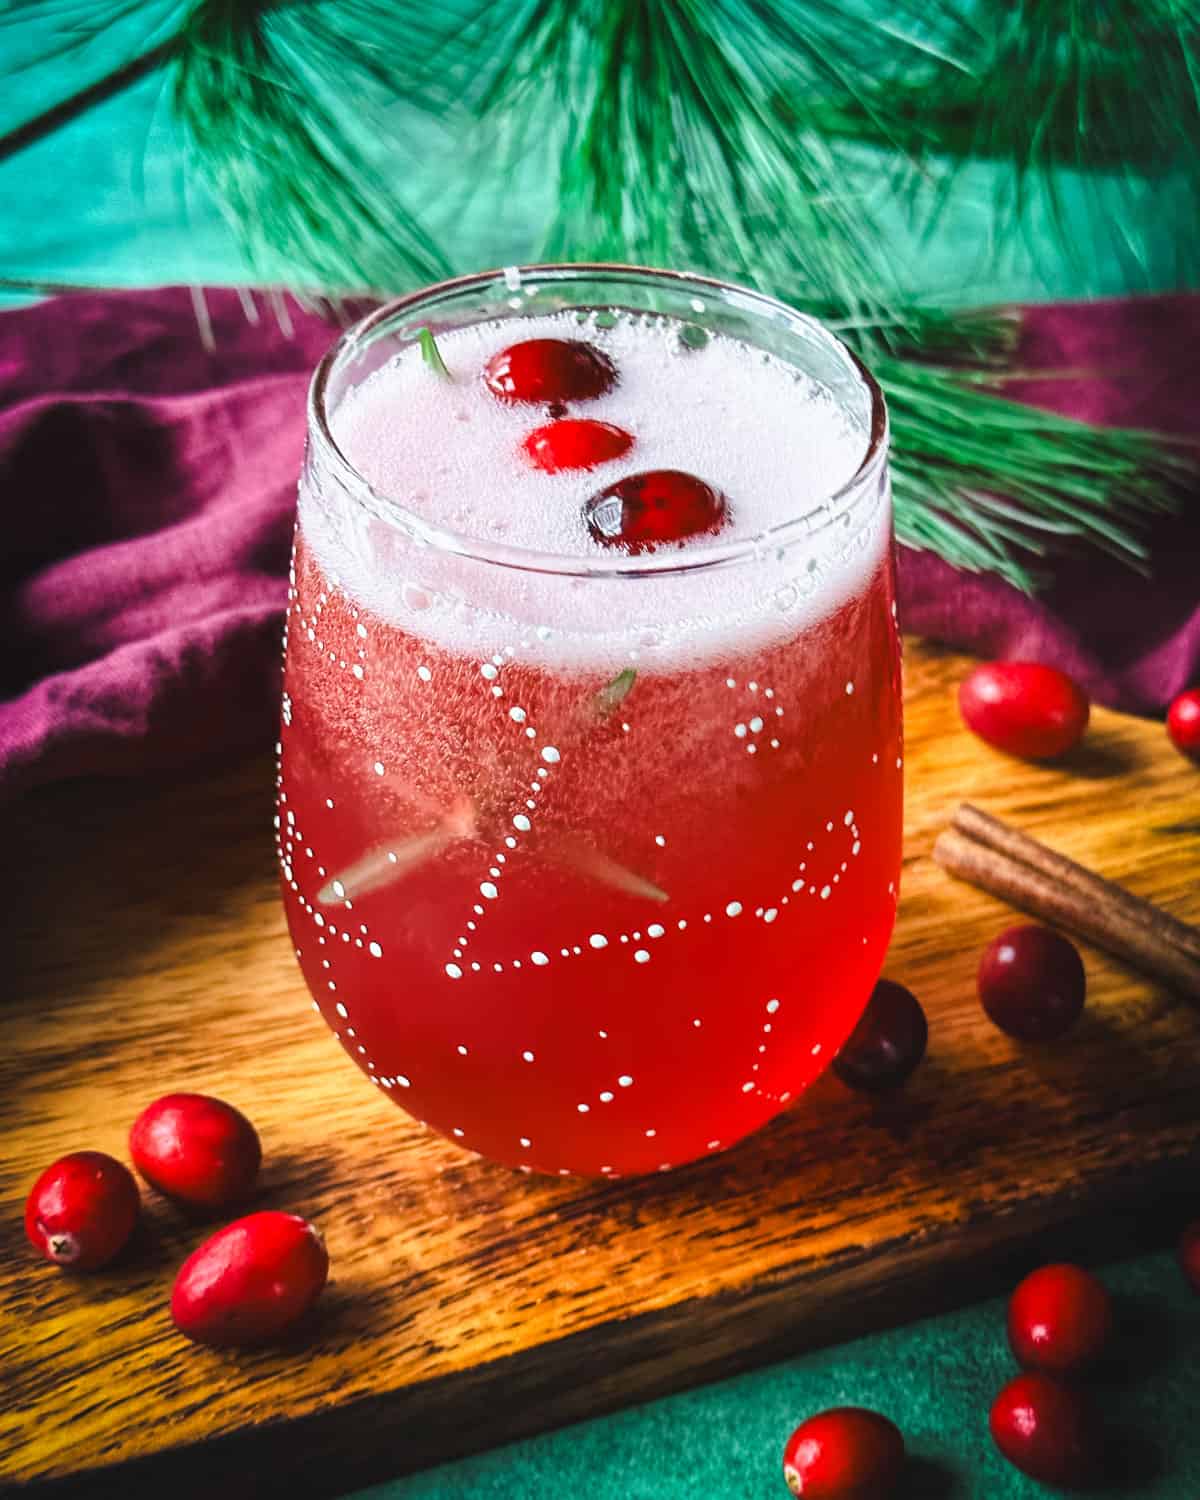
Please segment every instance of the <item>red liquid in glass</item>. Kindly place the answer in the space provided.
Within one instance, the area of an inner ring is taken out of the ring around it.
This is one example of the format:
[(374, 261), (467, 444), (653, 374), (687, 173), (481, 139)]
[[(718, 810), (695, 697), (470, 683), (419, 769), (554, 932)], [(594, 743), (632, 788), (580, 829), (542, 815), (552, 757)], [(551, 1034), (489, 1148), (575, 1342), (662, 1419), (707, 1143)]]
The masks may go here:
[(654, 1171), (728, 1146), (778, 1112), (823, 1070), (858, 1019), (882, 964), (894, 921), (901, 848), (902, 759), (899, 660), (890, 553), (857, 596), (792, 636), (689, 669), (622, 674), (552, 669), (521, 658), (465, 657), (383, 622), (328, 581), (300, 535), (289, 623), (280, 783), (280, 855), (289, 925), (305, 977), (323, 1015), (357, 1066), (421, 1121), (490, 1158), (539, 1171), (608, 1174)]

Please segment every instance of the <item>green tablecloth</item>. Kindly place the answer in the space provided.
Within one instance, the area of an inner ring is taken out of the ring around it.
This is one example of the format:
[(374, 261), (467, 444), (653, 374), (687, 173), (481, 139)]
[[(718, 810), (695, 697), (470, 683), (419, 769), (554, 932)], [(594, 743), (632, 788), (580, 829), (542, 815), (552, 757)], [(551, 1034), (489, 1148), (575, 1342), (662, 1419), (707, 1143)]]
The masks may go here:
[[(486, 1494), (494, 1500), (573, 1495), (610, 1500), (784, 1495), (779, 1456), (791, 1427), (806, 1414), (839, 1402), (876, 1406), (899, 1422), (918, 1457), (905, 1492), (912, 1500), (1024, 1500), (1045, 1492), (1000, 1461), (988, 1440), (986, 1417), (991, 1398), (1013, 1369), (1004, 1338), (1002, 1304), (990, 1302), (583, 1424), (365, 1492), (389, 1500), (443, 1500)], [(184, 180), (182, 144), (155, 79), (151, 79), (0, 167), (0, 277), (126, 284), (244, 280), (246, 273), (232, 236), (203, 189)], [(960, 184), (940, 238), (923, 247), (898, 211), (892, 217), (895, 260), (912, 289), (965, 300), (1093, 295), (1172, 285), (1179, 265), (1171, 190), (1154, 190), (1136, 255), (1122, 251), (1102, 209), (1089, 209), (1077, 183), (1066, 185), (1088, 253), (1078, 265), (1061, 261), (1038, 234), (1036, 218), (999, 265), (987, 262), (991, 170), (980, 166)], [(1200, 1489), (1200, 1309), (1168, 1255), (1158, 1253), (1110, 1268), (1105, 1277), (1119, 1296), (1134, 1367), (1102, 1391), (1115, 1425), (1145, 1438), (1146, 1476), (1122, 1484), (1119, 1492), (1146, 1500), (1196, 1500)], [(531, 256), (548, 207), (545, 186), (534, 175), (508, 197), (505, 222), (456, 217), (452, 241), (461, 269)], [(0, 131), (99, 73), (113, 52), (137, 40), (137, 20), (116, 24), (80, 56), (20, 73), (0, 105)], [(415, 121), (407, 141), (430, 185), (447, 169), (445, 146)], [(433, 202), (418, 173), (406, 183), (412, 200)], [(18, 41), (31, 53), (38, 39), (31, 28)]]

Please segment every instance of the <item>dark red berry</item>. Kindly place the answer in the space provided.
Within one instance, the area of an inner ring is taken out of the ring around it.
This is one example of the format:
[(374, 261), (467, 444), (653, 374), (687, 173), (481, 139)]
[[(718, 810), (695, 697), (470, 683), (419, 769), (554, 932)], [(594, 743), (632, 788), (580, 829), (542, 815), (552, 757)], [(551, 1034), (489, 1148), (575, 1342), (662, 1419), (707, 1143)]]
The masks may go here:
[(130, 1154), (139, 1172), (158, 1191), (192, 1208), (208, 1211), (225, 1207), (244, 1198), (254, 1185), (261, 1159), (260, 1140), (248, 1119), (233, 1107), (217, 1099), (194, 1093), (175, 1093), (160, 1098), (140, 1114), (130, 1132)]
[(530, 462), (536, 467), (550, 473), (574, 469), (591, 469), (600, 464), (620, 457), (632, 446), (634, 439), (629, 433), (612, 424), (586, 419), (567, 419), (553, 422), (535, 429), (523, 440), (522, 447)]
[(216, 1347), (247, 1347), (276, 1338), (306, 1313), (325, 1286), (330, 1262), (319, 1231), (299, 1216), (266, 1210), (238, 1220), (215, 1233), (185, 1261), (177, 1275), (171, 1299), (171, 1315), (179, 1331), (192, 1340)]
[(1073, 1389), (1040, 1372), (1026, 1372), (1014, 1378), (1001, 1390), (990, 1411), (990, 1429), (994, 1442), (1005, 1458), (1023, 1473), (1043, 1483), (1067, 1488), (1085, 1486), (1098, 1476), (1100, 1465), (1100, 1428), (1085, 1398)]
[(1057, 757), (1076, 745), (1087, 727), (1090, 709), (1088, 698), (1073, 680), (1059, 670), (1033, 662), (993, 662), (980, 665), (964, 680), (959, 689), (959, 709), (968, 727), (991, 745), (1012, 755), (1037, 760)]
[(604, 546), (618, 546), (633, 554), (654, 548), (657, 544), (679, 541), (697, 534), (718, 532), (727, 521), (727, 501), (723, 493), (694, 476), (678, 470), (656, 470), (627, 476), (588, 499), (583, 511), (591, 536)]
[(1105, 1347), (1111, 1333), (1112, 1313), (1109, 1295), (1103, 1284), (1092, 1274), (1070, 1263), (1045, 1265), (1025, 1278), (1014, 1291), (1008, 1305), (1007, 1324), (1009, 1342), (1016, 1359), (1026, 1368), (1064, 1376), (1074, 1374), (1095, 1361)]
[(1083, 1009), (1087, 980), (1079, 952), (1069, 940), (1048, 928), (1032, 924), (1005, 929), (984, 951), (977, 974), (978, 991), (985, 1012), (1000, 1029), (1019, 1040), (1034, 1042), (1054, 1040), (1071, 1028)]
[(1167, 726), (1171, 740), (1182, 753), (1200, 763), (1200, 688), (1193, 688), (1178, 695), (1171, 703), (1167, 718)]
[(63, 1156), (44, 1171), (33, 1186), (26, 1203), (25, 1226), (29, 1241), (44, 1258), (71, 1270), (91, 1270), (107, 1264), (125, 1246), (138, 1220), (140, 1202), (136, 1182), (126, 1166), (102, 1152), (82, 1151)]
[(1181, 1267), (1186, 1278), (1193, 1289), (1200, 1295), (1200, 1220), (1196, 1220), (1186, 1228), (1180, 1240), (1178, 1253)]
[(904, 1439), (895, 1424), (882, 1415), (866, 1408), (845, 1407), (832, 1409), (809, 1418), (794, 1430), (786, 1445), (783, 1457), (784, 1477), (792, 1494), (808, 1500), (886, 1500), (895, 1488), (905, 1460)]
[(875, 986), (865, 1012), (833, 1063), (834, 1072), (847, 1085), (860, 1090), (878, 1091), (900, 1086), (910, 1075), (924, 1056), (928, 1035), (927, 1023), (922, 1007), (910, 991), (897, 983), (882, 978)]
[(509, 346), (492, 357), (485, 366), (482, 378), (493, 395), (506, 402), (536, 403), (576, 401), (598, 397), (612, 388), (618, 380), (616, 368), (608, 356), (591, 344), (579, 340), (531, 339)]

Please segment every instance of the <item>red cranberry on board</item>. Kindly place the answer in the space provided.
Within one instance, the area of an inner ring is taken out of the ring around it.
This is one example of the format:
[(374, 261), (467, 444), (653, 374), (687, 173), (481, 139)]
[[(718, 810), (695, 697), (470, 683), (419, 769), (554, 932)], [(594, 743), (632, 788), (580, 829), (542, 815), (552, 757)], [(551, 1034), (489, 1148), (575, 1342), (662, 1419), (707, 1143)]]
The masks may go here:
[(849, 1086), (864, 1091), (880, 1091), (897, 1087), (909, 1077), (924, 1056), (928, 1035), (927, 1021), (922, 1008), (910, 990), (895, 982), (881, 978), (875, 986), (865, 1012), (833, 1062), (834, 1073)]
[(965, 723), (977, 735), (996, 748), (1022, 758), (1040, 760), (1060, 756), (1077, 744), (1087, 727), (1090, 709), (1088, 697), (1069, 676), (1054, 668), (1032, 662), (987, 662), (975, 668), (959, 686), (959, 707)]
[(1038, 1042), (1058, 1039), (1076, 1022), (1083, 1008), (1086, 989), (1086, 974), (1077, 949), (1067, 938), (1046, 927), (1030, 924), (1006, 929), (986, 947), (978, 967), (977, 985), (983, 1008), (995, 1026), (1021, 1041)]
[(171, 1300), (171, 1315), (178, 1330), (191, 1340), (215, 1347), (250, 1347), (277, 1338), (302, 1317), (314, 1303), (326, 1283), (329, 1263), (324, 1243), (316, 1228), (299, 1216), (276, 1211), (264, 1211), (239, 1219), (217, 1232), (188, 1257), (177, 1274)]
[(1193, 688), (1176, 696), (1169, 707), (1167, 719), (1168, 732), (1172, 741), (1182, 754), (1200, 763), (1200, 688)]
[(1044, 1484), (1069, 1488), (1086, 1486), (1098, 1477), (1100, 1468), (1101, 1430), (1088, 1402), (1079, 1392), (1040, 1372), (1026, 1372), (1014, 1378), (1001, 1390), (991, 1409), (989, 1423), (992, 1437), (1001, 1454), (1023, 1473)]
[(483, 379), (488, 389), (497, 399), (511, 403), (551, 403), (593, 399), (607, 392), (618, 382), (617, 370), (608, 356), (595, 346), (584, 341), (543, 338), (522, 341), (507, 347), (491, 357), (484, 368)]
[(585, 503), (584, 514), (591, 537), (601, 545), (619, 547), (633, 555), (654, 548), (657, 544), (681, 541), (696, 534), (717, 533), (726, 523), (729, 508), (724, 494), (691, 474), (676, 470), (654, 470), (627, 476), (595, 494)]
[(1181, 1267), (1186, 1278), (1193, 1289), (1200, 1295), (1200, 1220), (1196, 1220), (1186, 1228), (1180, 1240), (1178, 1252)]
[(1019, 1363), (1026, 1368), (1064, 1376), (1075, 1374), (1094, 1362), (1106, 1346), (1113, 1326), (1110, 1295), (1097, 1277), (1079, 1267), (1065, 1262), (1043, 1266), (1026, 1277), (1013, 1292), (1007, 1311), (1007, 1327), (1010, 1346)]
[(25, 1228), (30, 1243), (44, 1258), (71, 1270), (93, 1270), (110, 1262), (127, 1243), (139, 1218), (140, 1202), (136, 1182), (127, 1168), (113, 1157), (97, 1151), (79, 1151), (58, 1159), (39, 1176), (26, 1201)]
[(158, 1191), (189, 1207), (206, 1211), (224, 1208), (246, 1197), (255, 1183), (261, 1159), (260, 1141), (250, 1121), (234, 1107), (215, 1098), (195, 1093), (173, 1093), (158, 1099), (141, 1113), (130, 1131), (130, 1152), (138, 1172)]
[(783, 1456), (784, 1477), (792, 1494), (808, 1500), (885, 1500), (894, 1490), (906, 1458), (903, 1438), (897, 1426), (883, 1415), (865, 1408), (843, 1407), (822, 1412), (801, 1423), (788, 1439)]
[(525, 455), (532, 465), (549, 473), (556, 473), (564, 470), (589, 469), (622, 456), (633, 444), (634, 440), (631, 434), (612, 424), (586, 419), (568, 419), (551, 422), (535, 429), (526, 436), (521, 445)]

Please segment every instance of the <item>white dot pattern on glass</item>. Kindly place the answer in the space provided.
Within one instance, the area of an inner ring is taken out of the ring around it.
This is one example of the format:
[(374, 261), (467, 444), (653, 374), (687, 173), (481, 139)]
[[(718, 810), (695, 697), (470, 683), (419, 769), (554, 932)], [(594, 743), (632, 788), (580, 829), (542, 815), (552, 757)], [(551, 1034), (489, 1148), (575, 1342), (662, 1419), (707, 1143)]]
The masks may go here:
[[(296, 862), (313, 862), (316, 856), (297, 825), (294, 810), (284, 808), (287, 799), (283, 789), (283, 745), (276, 747), (280, 758), (279, 801), (287, 823), (277, 816), (276, 826), (285, 878), (293, 882), (292, 889), (299, 893)], [(841, 829), (850, 831), (845, 859), (835, 860), (824, 883), (796, 878), (790, 882), (793, 896), (805, 891), (811, 896), (831, 900), (836, 886), (849, 867), (849, 860), (861, 854), (862, 838), (852, 809), (845, 809), (840, 818)], [(541, 763), (534, 766), (538, 780), (529, 784), (536, 798), (543, 783), (564, 758), (556, 745), (540, 744), (536, 726), (527, 725), (528, 711), (516, 703), (501, 710), (522, 737), (522, 745), (529, 739), (529, 752)], [(556, 946), (548, 951), (537, 948), (527, 955), (527, 964), (534, 970), (551, 966), (551, 951), (556, 962), (570, 957), (603, 952), (619, 937), (622, 944), (638, 943), (641, 933), (611, 935), (603, 933), (581, 934), (579, 943)], [(487, 879), (478, 881), (477, 889), (487, 904), (500, 900), (506, 854), (493, 851), (486, 868)], [(503, 847), (513, 854), (520, 848), (522, 834), (530, 833), (536, 820), (537, 802), (524, 798), (528, 812), (509, 813), (514, 833), (503, 835)], [(410, 1077), (402, 1074), (380, 1075), (362, 1040), (357, 1040), (356, 1052), (381, 1088), (412, 1088)], [(318, 943), (325, 945), (324, 931), (331, 939), (340, 935), (347, 945), (351, 934), (340, 930), (303, 896), (300, 903), (318, 930)], [(764, 731), (765, 723), (762, 713), (750, 713), (738, 721), (734, 731), (752, 753), (756, 747), (752, 742)], [(448, 979), (461, 980), (467, 972), (476, 973), (486, 966), (494, 973), (503, 973), (507, 964), (498, 959), (485, 966), (473, 958), (469, 964), (447, 962), (443, 967)], [(765, 903), (754, 908), (755, 917), (768, 926), (780, 920), (790, 897), (781, 894), (773, 906)], [(498, 654), (491, 663), (480, 663), (480, 676), (498, 696), (503, 691), (496, 685), (504, 659)], [(336, 876), (325, 889), (348, 908), (355, 890), (347, 878)], [(375, 960), (383, 957), (383, 946), (373, 938), (366, 940), (367, 925), (359, 924), (363, 936), (353, 940)], [(773, 700), (776, 691), (757, 682), (745, 683), (743, 692)], [(669, 935), (664, 923), (646, 923), (646, 939), (659, 940)], [(741, 915), (745, 907), (736, 898), (724, 904), (724, 914), (728, 919)], [(630, 947), (635, 964), (647, 964), (652, 956), (648, 947)], [(338, 670), (348, 667), (356, 681), (364, 681), (366, 673), (361, 663), (342, 662)], [(611, 1104), (616, 1096), (612, 1089), (604, 1089), (596, 1097), (600, 1105)], [(421, 682), (432, 682), (434, 673), (423, 663), (416, 674)], [(781, 749), (782, 742), (778, 735), (761, 741), (761, 748)], [(283, 714), (285, 725), (290, 725), (295, 709), (287, 696)], [(384, 778), (388, 773), (383, 759), (371, 762), (375, 775)], [(617, 1088), (632, 1088), (633, 1076), (624, 1073), (616, 1079)], [(348, 1021), (351, 1010), (339, 999), (336, 1009), (339, 1019)], [(674, 934), (687, 931), (687, 918), (678, 918), (671, 929)], [(765, 1092), (751, 1078), (741, 1086), (744, 1092)], [(594, 1107), (586, 1101), (576, 1102), (578, 1115), (586, 1115)], [(368, 641), (369, 633), (361, 623), (354, 632), (359, 641)], [(469, 939), (464, 933), (453, 956), (458, 960)], [(817, 852), (816, 869), (820, 871), (827, 861), (823, 850)], [(460, 1042), (455, 1049), (459, 1056), (466, 1059), (470, 1049)], [(653, 836), (656, 847), (665, 848), (667, 840), (661, 833)], [(825, 835), (835, 834), (834, 820), (825, 820)], [(483, 918), (487, 906), (471, 904), (476, 916)], [(477, 923), (470, 921), (462, 923), (467, 933), (475, 934)], [(534, 1052), (527, 1048), (521, 1055), (528, 1064), (534, 1061)], [(507, 966), (517, 971), (522, 967), (520, 960), (510, 959)], [(702, 1028), (702, 1016), (691, 1018), (690, 1027)], [(334, 798), (325, 798), (326, 811), (335, 811)], [(348, 1040), (355, 1040), (355, 1029), (349, 1026), (344, 1034)], [(773, 1015), (780, 1003), (773, 999), (766, 1008)], [(776, 718), (783, 718), (783, 705), (774, 704)], [(810, 854), (816, 851), (816, 841), (810, 840), (805, 848)], [(812, 1046), (811, 1055), (817, 1057), (822, 1049), (819, 1043)], [(770, 1095), (784, 1103), (791, 1094)], [(389, 862), (397, 863), (395, 851), (388, 851)], [(646, 1137), (653, 1138), (655, 1128), (646, 1126)], [(731, 691), (738, 686), (734, 679), (726, 679)], [(719, 1149), (720, 1141), (712, 1141), (707, 1149)], [(847, 695), (853, 695), (854, 684), (847, 682)], [(330, 979), (328, 989), (337, 991), (337, 983)], [(462, 1131), (456, 1126), (451, 1132), (461, 1139)], [(711, 923), (713, 913), (704, 913), (704, 920)], [(750, 1074), (757, 1073), (759, 1064), (754, 1062)], [(521, 1137), (523, 1147), (531, 1138)], [(894, 884), (889, 887), (889, 893), (895, 895)], [(317, 866), (324, 879), (324, 866)], [(871, 759), (878, 764), (878, 752)], [(897, 756), (898, 769), (903, 761)], [(770, 1024), (762, 1029), (770, 1033)], [(764, 703), (763, 713), (770, 711)], [(324, 959), (326, 969), (331, 960)]]

